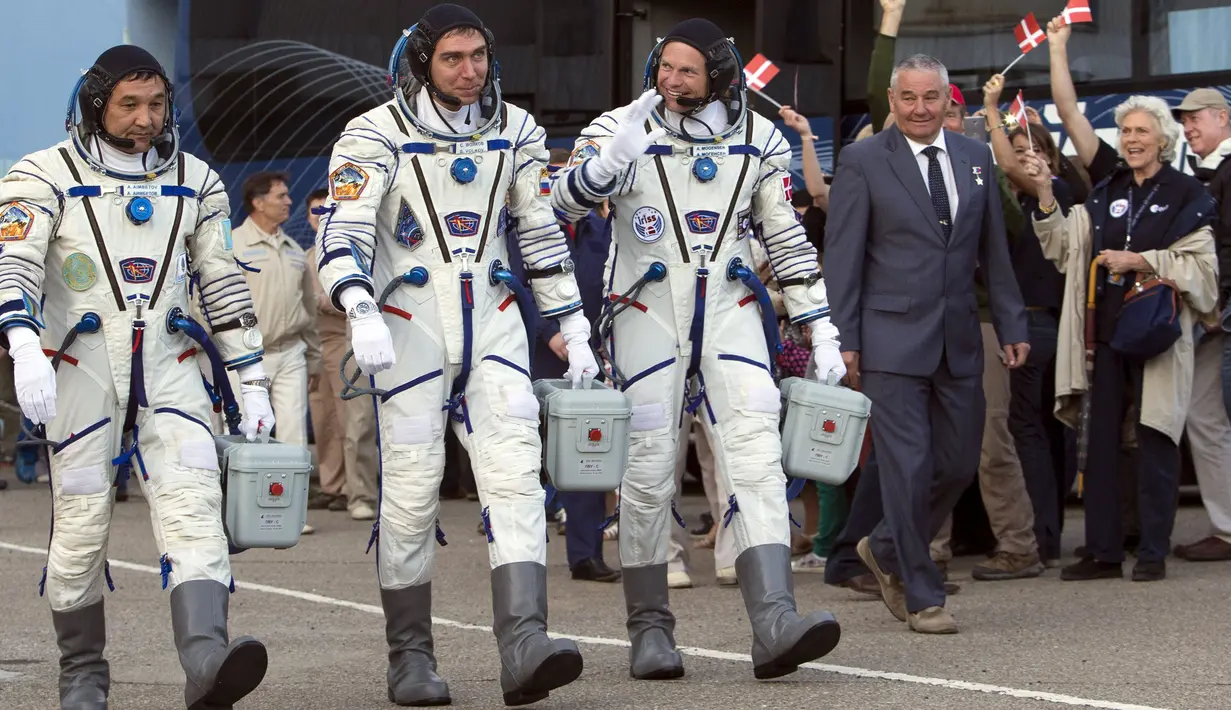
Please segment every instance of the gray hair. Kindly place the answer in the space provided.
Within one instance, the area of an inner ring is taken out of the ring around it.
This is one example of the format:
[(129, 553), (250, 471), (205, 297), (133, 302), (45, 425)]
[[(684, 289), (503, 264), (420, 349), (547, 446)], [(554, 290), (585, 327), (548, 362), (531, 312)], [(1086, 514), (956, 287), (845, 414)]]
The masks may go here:
[[(930, 72), (938, 74), (946, 91), (950, 83), (948, 71), (944, 64), (934, 57), (923, 54), (915, 54), (899, 62), (893, 69), (890, 80), (890, 88), (896, 92), (899, 73), (904, 70)], [(949, 97), (946, 92), (945, 97)]]
[(1153, 117), (1160, 127), (1160, 162), (1170, 164), (1176, 159), (1181, 130), (1180, 126), (1174, 119), (1169, 106), (1162, 98), (1152, 96), (1134, 95), (1115, 108), (1114, 115), (1116, 125), (1121, 128), (1125, 117), (1131, 113), (1144, 113)]

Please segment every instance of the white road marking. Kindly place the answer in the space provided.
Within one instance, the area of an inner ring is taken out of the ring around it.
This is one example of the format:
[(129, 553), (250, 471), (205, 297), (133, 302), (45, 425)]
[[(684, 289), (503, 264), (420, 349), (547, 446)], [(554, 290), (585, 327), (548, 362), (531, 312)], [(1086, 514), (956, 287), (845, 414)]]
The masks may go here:
[(22, 675), (21, 673), (6, 671), (0, 668), (0, 682), (11, 680), (18, 678)]
[[(978, 683), (819, 663), (805, 663), (800, 667), (841, 675), (882, 680), (888, 680), (1032, 700), (1082, 707), (1099, 708), (1107, 710), (1166, 710), (1156, 707), (1099, 700)], [(350, 609), (383, 617), (383, 611), (380, 606), (349, 601), (312, 593), (260, 584), (236, 581), (236, 587), (321, 604)], [(751, 655), (692, 647), (679, 647), (679, 652), (684, 655), (751, 664)], [(552, 632), (551, 637), (574, 640), (578, 643), (628, 648), (631, 643), (622, 639), (571, 635)], [(433, 624), (458, 629), (492, 633), (491, 627), (432, 617)], [(117, 560), (108, 560), (113, 568), (160, 575), (160, 568)], [(0, 542), (0, 549), (42, 556), (48, 554), (46, 549)]]

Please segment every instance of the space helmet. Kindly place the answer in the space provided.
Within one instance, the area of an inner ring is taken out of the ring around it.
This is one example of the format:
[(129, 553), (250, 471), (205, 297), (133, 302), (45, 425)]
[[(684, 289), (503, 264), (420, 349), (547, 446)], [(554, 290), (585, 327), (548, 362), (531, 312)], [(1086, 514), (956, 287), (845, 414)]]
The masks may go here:
[[(79, 153), (96, 171), (127, 179), (146, 179), (158, 175), (174, 164), (180, 145), (172, 84), (160, 63), (145, 49), (132, 45), (117, 45), (103, 52), (92, 66), (76, 83), (68, 104), (65, 127)], [(91, 136), (122, 150), (131, 149), (135, 144), (132, 140), (111, 135), (104, 126), (104, 116), (108, 102), (116, 86), (127, 77), (152, 74), (162, 79), (166, 87), (167, 103), (164, 124), (160, 133), (153, 138), (152, 145), (160, 159), (158, 167), (139, 173), (130, 174), (102, 164), (88, 148), (88, 142)]]
[[(696, 115), (712, 102), (720, 102), (727, 110), (728, 134), (739, 129), (747, 112), (747, 86), (742, 68), (743, 63), (732, 39), (728, 38), (716, 24), (704, 18), (692, 18), (679, 23), (657, 42), (650, 54), (645, 68), (643, 91), (657, 89), (659, 65), (664, 47), (671, 42), (682, 42), (699, 51), (704, 58), (709, 90), (704, 98), (682, 98), (677, 100), (680, 105), (688, 109), (686, 116)], [(668, 124), (660, 120), (660, 124), (675, 136), (687, 140), (695, 140), (688, 134), (681, 135)], [(713, 140), (714, 136), (704, 136), (705, 141)]]
[[(469, 140), (475, 135), (484, 133), (500, 119), (502, 100), (499, 82), (499, 66), (494, 57), (494, 36), (474, 12), (457, 4), (443, 3), (430, 8), (417, 23), (404, 31), (390, 58), (388, 70), (390, 84), (402, 113), (422, 132), (442, 140)], [(413, 96), (420, 90), (426, 90), (436, 99), (447, 106), (458, 106), (461, 102), (455, 97), (447, 94), (433, 84), (430, 73), (431, 61), (438, 43), (448, 32), (461, 27), (477, 29), (486, 42), (489, 61), (489, 69), (478, 103), (480, 114), (479, 127), (462, 135), (443, 134), (428, 126), (416, 115), (407, 97)]]

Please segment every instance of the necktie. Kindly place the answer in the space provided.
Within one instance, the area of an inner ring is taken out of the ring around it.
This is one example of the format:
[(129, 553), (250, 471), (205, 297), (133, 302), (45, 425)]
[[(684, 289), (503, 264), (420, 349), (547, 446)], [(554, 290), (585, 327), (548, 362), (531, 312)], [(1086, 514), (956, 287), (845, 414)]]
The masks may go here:
[(947, 192), (938, 158), (939, 148), (935, 146), (929, 146), (922, 151), (928, 157), (928, 183), (931, 200), (946, 240), (950, 237), (952, 226), (949, 202)]

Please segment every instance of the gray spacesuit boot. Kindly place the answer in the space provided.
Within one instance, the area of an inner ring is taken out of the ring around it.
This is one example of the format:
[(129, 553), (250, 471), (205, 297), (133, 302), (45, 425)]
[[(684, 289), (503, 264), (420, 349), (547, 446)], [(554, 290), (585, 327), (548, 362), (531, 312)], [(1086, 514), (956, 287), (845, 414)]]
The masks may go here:
[(821, 611), (802, 617), (796, 612), (789, 546), (780, 544), (764, 544), (747, 549), (736, 558), (736, 570), (753, 632), (752, 658), (755, 679), (775, 678), (795, 672), (800, 664), (814, 660), (827, 654), (837, 646), (840, 638), (840, 625), (830, 613)]
[(628, 617), (626, 623), (631, 644), (630, 657), (630, 674), (634, 679), (650, 680), (679, 678), (684, 675), (682, 659), (676, 648), (673, 634), (675, 621), (668, 604), (667, 567), (666, 563), (642, 567), (622, 567), (622, 579)]
[(106, 710), (109, 687), (109, 665), (103, 656), (106, 640), (104, 602), (100, 600), (94, 604), (71, 611), (62, 612), (52, 611), (52, 618), (61, 654), (59, 686), (62, 710)]
[(547, 698), (550, 691), (570, 683), (579, 677), (583, 669), (583, 661), (576, 643), (570, 640), (552, 639), (547, 636), (547, 617), (546, 566), (533, 562), (520, 562), (501, 565), (491, 571), (494, 620), (493, 627), (501, 660), (501, 683), (504, 703), (508, 706), (526, 705)]
[(227, 624), (229, 593), (227, 586), (212, 580), (194, 580), (178, 584), (172, 592), (170, 603), (175, 644), (186, 676), (185, 699), (188, 710), (220, 710), (229, 709), (258, 686), (265, 675), (268, 660), (265, 647), (256, 639), (244, 636), (228, 643)]
[(388, 698), (397, 705), (419, 707), (449, 705), (451, 701), (448, 685), (436, 673), (437, 664), (434, 656), (431, 629), (431, 582), (399, 589), (381, 589), (381, 602), (385, 613), (389, 663), (387, 674)]

